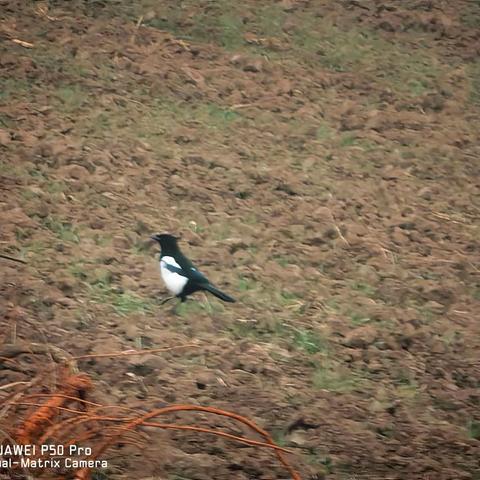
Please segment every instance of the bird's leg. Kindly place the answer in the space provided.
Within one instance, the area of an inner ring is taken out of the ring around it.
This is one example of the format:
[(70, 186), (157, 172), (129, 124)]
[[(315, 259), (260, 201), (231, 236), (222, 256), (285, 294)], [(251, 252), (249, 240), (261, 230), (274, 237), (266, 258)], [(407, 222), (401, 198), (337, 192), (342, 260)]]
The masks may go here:
[(180, 305), (187, 301), (187, 297), (185, 296), (180, 296), (178, 297), (174, 297), (180, 299), (180, 302), (176, 302), (178, 303), (172, 308), (172, 314), (177, 315), (178, 315), (178, 311), (177, 310), (179, 306)]
[(169, 297), (168, 297), (160, 301), (160, 305), (162, 305), (175, 298), (175, 296), (171, 296)]
[(213, 309), (210, 303), (207, 295), (203, 292), (201, 292), (203, 295), (205, 302), (206, 306), (206, 310), (210, 313), (214, 312), (213, 311)]
[(177, 308), (178, 310), (179, 305), (181, 305), (184, 301), (185, 303), (186, 298), (182, 297), (180, 297), (180, 302), (177, 302), (171, 310), (171, 311), (173, 315), (178, 315)]

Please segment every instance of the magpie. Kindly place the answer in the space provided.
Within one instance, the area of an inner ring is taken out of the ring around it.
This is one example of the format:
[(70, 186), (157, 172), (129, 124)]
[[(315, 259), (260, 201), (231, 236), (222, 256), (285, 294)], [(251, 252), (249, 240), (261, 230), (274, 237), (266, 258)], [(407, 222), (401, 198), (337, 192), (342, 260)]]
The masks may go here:
[[(226, 302), (235, 302), (235, 299), (216, 288), (210, 282), (202, 273), (197, 270), (189, 259), (183, 255), (177, 244), (177, 238), (168, 234), (155, 234), (150, 237), (159, 243), (161, 248), (160, 257), (160, 270), (161, 276), (168, 290), (176, 297), (180, 298), (181, 302), (185, 302), (187, 296), (198, 291), (208, 291), (218, 298)], [(163, 303), (174, 297), (168, 297)]]

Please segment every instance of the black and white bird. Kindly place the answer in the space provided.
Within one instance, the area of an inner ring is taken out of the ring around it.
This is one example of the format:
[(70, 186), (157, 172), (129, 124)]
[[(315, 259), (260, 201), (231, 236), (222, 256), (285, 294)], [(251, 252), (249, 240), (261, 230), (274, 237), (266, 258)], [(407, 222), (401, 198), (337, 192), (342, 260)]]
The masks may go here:
[(180, 298), (181, 302), (185, 301), (187, 296), (198, 291), (208, 291), (220, 299), (226, 302), (235, 302), (235, 299), (216, 288), (210, 282), (202, 273), (197, 270), (189, 259), (183, 255), (178, 246), (176, 237), (168, 234), (156, 234), (150, 237), (159, 243), (161, 248), (160, 257), (160, 270), (161, 276), (168, 290), (176, 297)]

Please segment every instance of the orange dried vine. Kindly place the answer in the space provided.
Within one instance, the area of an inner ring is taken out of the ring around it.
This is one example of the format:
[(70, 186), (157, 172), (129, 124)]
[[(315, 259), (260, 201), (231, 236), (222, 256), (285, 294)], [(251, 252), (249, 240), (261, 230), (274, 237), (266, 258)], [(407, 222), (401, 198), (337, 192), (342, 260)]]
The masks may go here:
[(72, 397), (81, 400), (84, 396), (86, 391), (92, 388), (92, 382), (86, 374), (70, 375), (64, 380), (64, 384), (59, 390), (58, 395), (54, 395), (29, 416), (25, 419), (23, 423), (13, 435), (17, 442), (21, 444), (29, 444), (34, 442), (46, 426), (52, 423), (58, 414), (61, 407), (70, 402)]
[[(200, 411), (228, 417), (245, 425), (265, 438), (266, 442), (257, 442), (227, 434), (208, 429), (203, 429), (199, 427), (179, 426), (179, 429), (187, 429), (201, 431), (231, 438), (251, 445), (269, 447), (273, 449), (278, 459), (289, 473), (293, 480), (301, 480), (300, 476), (289, 463), (284, 454), (285, 450), (275, 444), (272, 437), (266, 431), (262, 429), (250, 420), (238, 414), (211, 407), (206, 407), (191, 405), (176, 405), (168, 407), (160, 408), (146, 414), (138, 418), (131, 420), (119, 429), (119, 433), (105, 440), (101, 446), (92, 454), (92, 459), (96, 459), (122, 437), (122, 434), (134, 429), (139, 426), (154, 426), (160, 428), (172, 428), (176, 427), (172, 425), (156, 424), (147, 420), (169, 413), (183, 411)], [(90, 473), (90, 469), (86, 468), (78, 471), (75, 478), (77, 480), (88, 480)], [(104, 420), (109, 421), (120, 421), (125, 422), (125, 419), (118, 420), (110, 417), (98, 417), (94, 420), (100, 421)]]

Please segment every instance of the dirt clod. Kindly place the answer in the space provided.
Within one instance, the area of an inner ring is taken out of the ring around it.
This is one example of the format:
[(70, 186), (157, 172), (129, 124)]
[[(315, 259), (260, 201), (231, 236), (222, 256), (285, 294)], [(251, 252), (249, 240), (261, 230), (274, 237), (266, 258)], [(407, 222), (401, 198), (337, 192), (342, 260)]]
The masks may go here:
[(343, 343), (349, 347), (354, 348), (366, 348), (374, 342), (378, 335), (376, 330), (374, 326), (369, 325), (365, 325), (357, 328), (349, 332), (343, 341)]

